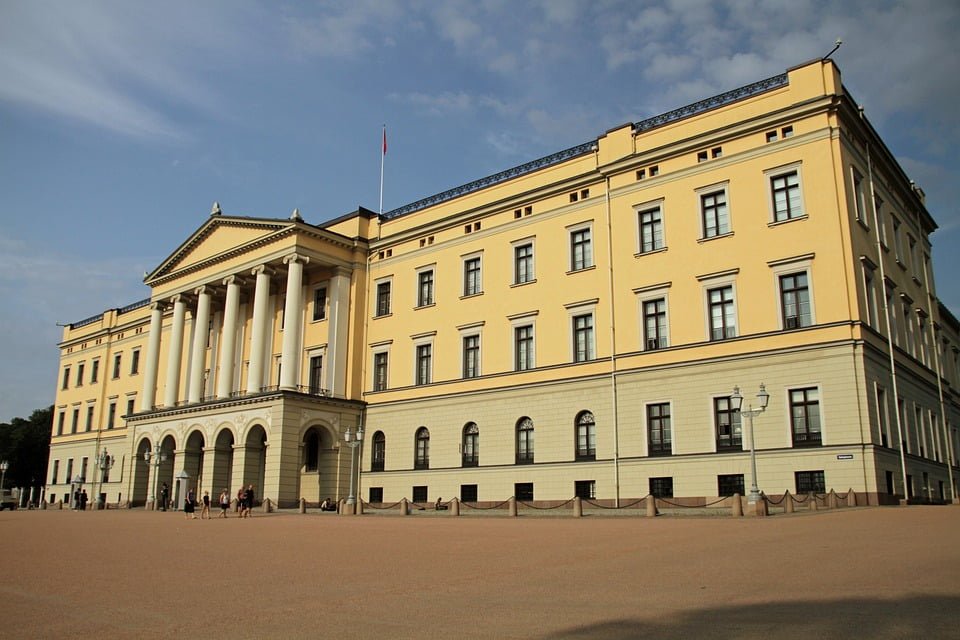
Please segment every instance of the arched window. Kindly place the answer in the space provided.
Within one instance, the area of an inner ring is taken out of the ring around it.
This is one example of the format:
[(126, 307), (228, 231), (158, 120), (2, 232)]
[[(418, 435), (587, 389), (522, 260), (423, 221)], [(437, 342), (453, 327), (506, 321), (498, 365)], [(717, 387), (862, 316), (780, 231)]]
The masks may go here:
[(382, 431), (377, 431), (373, 437), (372, 460), (371, 471), (383, 471), (385, 467), (385, 436)]
[(304, 450), (305, 470), (309, 472), (318, 471), (320, 440), (319, 435), (316, 429), (310, 429), (305, 436), (304, 441)]
[(530, 464), (534, 462), (534, 426), (532, 420), (528, 417), (524, 417), (516, 422), (516, 464)]
[(462, 439), (462, 467), (478, 466), (479, 452), (479, 430), (477, 424), (469, 421), (463, 428)]
[(416, 431), (415, 442), (415, 460), (414, 469), (429, 469), (429, 456), (430, 436), (427, 427), (421, 427)]
[(596, 430), (594, 416), (590, 411), (582, 411), (577, 415), (575, 423), (576, 427), (576, 460), (595, 460), (596, 456)]

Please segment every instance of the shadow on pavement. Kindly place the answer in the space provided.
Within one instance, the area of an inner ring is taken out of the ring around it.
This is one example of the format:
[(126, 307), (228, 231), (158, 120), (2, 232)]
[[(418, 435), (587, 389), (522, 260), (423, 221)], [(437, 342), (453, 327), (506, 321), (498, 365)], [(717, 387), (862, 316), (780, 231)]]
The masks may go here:
[(876, 599), (854, 599), (757, 604), (681, 612), (666, 620), (625, 619), (569, 629), (545, 636), (545, 640), (560, 639), (597, 639), (612, 640), (642, 638), (718, 639), (762, 639), (766, 640), (836, 638), (893, 639), (917, 638), (932, 639), (954, 639), (960, 637), (960, 597), (936, 595), (920, 595), (910, 598), (894, 600)]

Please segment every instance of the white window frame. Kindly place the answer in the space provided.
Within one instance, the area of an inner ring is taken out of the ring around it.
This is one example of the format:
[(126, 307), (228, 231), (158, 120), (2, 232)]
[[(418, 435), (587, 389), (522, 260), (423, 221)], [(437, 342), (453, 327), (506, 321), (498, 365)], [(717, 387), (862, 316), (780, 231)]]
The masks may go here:
[[(732, 236), (734, 233), (732, 206), (730, 195), (729, 180), (705, 186), (695, 189), (695, 210), (697, 211), (700, 234), (697, 242), (706, 242), (725, 237)], [(728, 226), (728, 230), (724, 232), (720, 232), (718, 228), (718, 234), (707, 237), (706, 232), (706, 222), (705, 218), (702, 197), (716, 193), (721, 191), (724, 195), (725, 205), (727, 210)]]
[[(438, 271), (436, 267), (436, 263), (430, 264), (416, 268), (415, 273), (415, 289), (414, 308), (420, 309), (435, 306), (436, 302), (437, 282)], [(429, 300), (425, 301), (421, 300), (421, 277), (428, 272), (431, 277), (430, 292)]]
[[(820, 447), (826, 447), (827, 437), (827, 418), (822, 383), (818, 382), (795, 382), (785, 386), (783, 392), (783, 401), (785, 425), (786, 430), (785, 435), (785, 443), (788, 448), (795, 448), (793, 441), (793, 432), (791, 402), (791, 392), (798, 390), (815, 388), (817, 390), (820, 425)], [(805, 450), (806, 447), (798, 447)], [(808, 447), (815, 449), (819, 447)]]
[[(671, 347), (672, 343), (670, 332), (670, 315), (669, 292), (672, 282), (667, 282), (642, 288), (634, 289), (638, 307), (639, 329), (638, 340), (641, 351), (652, 351)], [(665, 331), (666, 345), (650, 348), (647, 342), (645, 330), (646, 326), (644, 312), (645, 303), (662, 298), (664, 302), (666, 327)]]
[[(739, 272), (739, 267), (722, 272), (698, 276), (701, 286), (701, 298), (703, 302), (703, 318), (705, 330), (705, 338), (707, 342), (721, 342), (742, 336), (742, 329), (739, 319), (739, 299), (736, 280)], [(712, 339), (711, 309), (709, 295), (710, 290), (722, 288), (727, 286), (732, 287), (734, 314), (734, 336), (730, 338), (725, 337), (718, 340)]]
[[(461, 379), (468, 379), (477, 378), (482, 375), (482, 353), (483, 345), (482, 330), (485, 323), (482, 321), (457, 327), (460, 341), (460, 366), (459, 370)], [(471, 337), (475, 337), (478, 339), (477, 352), (476, 371), (475, 375), (470, 378), (464, 377), (465, 365), (466, 363), (465, 340)]]
[[(786, 329), (786, 319), (783, 313), (783, 302), (780, 277), (798, 273), (805, 273), (807, 278), (807, 289), (809, 298), (810, 314), (810, 326), (816, 326), (816, 316), (814, 286), (812, 274), (813, 254), (812, 254), (767, 262), (773, 276), (773, 284), (778, 310), (779, 327), (781, 331)], [(803, 328), (798, 325), (796, 329)]]
[(326, 376), (328, 364), (326, 356), (326, 345), (312, 348), (306, 350), (306, 356), (305, 360), (307, 373), (306, 380), (308, 389), (310, 387), (310, 382), (311, 362), (312, 358), (317, 357), (321, 357), (321, 368), (318, 388), (322, 390), (325, 389), (324, 383)]
[[(371, 373), (370, 382), (370, 390), (376, 392), (385, 391), (390, 389), (390, 368), (392, 340), (375, 343), (369, 346), (370, 350), (370, 369)], [(376, 389), (376, 359), (379, 354), (385, 354), (387, 359), (386, 372), (383, 389)]]
[[(595, 244), (595, 236), (593, 228), (593, 220), (590, 220), (566, 227), (568, 240), (568, 273), (576, 273), (594, 268), (596, 263), (594, 258), (595, 254), (594, 248)], [(583, 231), (589, 231), (589, 237), (588, 247), (589, 253), (589, 261), (585, 260), (584, 265), (580, 267), (574, 267), (574, 251), (573, 242), (574, 234), (578, 233)]]
[[(766, 183), (765, 191), (767, 195), (769, 218), (768, 226), (774, 226), (808, 218), (808, 211), (806, 207), (803, 189), (802, 161), (797, 161), (792, 163), (768, 169), (764, 171), (764, 176)], [(777, 178), (796, 171), (799, 193), (799, 204), (801, 212), (800, 215), (777, 221), (776, 217), (776, 210), (773, 193), (773, 180)]]
[[(461, 256), (461, 258), (462, 298), (477, 296), (484, 294), (483, 285), (483, 251), (479, 251)], [(479, 265), (479, 271), (477, 277), (477, 291), (468, 294), (466, 287), (467, 283), (467, 263), (473, 260), (477, 260)]]
[(675, 421), (674, 404), (671, 399), (661, 399), (659, 400), (651, 400), (643, 402), (643, 419), (644, 429), (643, 434), (644, 438), (644, 449), (646, 457), (668, 457), (666, 456), (653, 456), (650, 452), (650, 429), (648, 408), (653, 405), (660, 405), (664, 404), (668, 405), (670, 413), (671, 445), (670, 456), (676, 455), (676, 428)]
[[(568, 342), (570, 351), (569, 362), (575, 364), (589, 363), (598, 359), (596, 333), (597, 335), (597, 316), (596, 311), (598, 303), (598, 299), (581, 301), (564, 305), (568, 313)], [(588, 353), (590, 357), (584, 360), (576, 360), (576, 335), (575, 318), (591, 314), (592, 324), (589, 338)]]
[[(636, 246), (635, 257), (647, 255), (667, 250), (665, 223), (665, 198), (658, 199), (633, 206), (636, 226)], [(651, 249), (645, 252), (643, 248), (643, 233), (642, 214), (658, 209), (660, 216), (660, 225), (662, 246)]]
[[(426, 386), (434, 383), (435, 379), (435, 374), (436, 356), (435, 345), (436, 331), (431, 331), (426, 333), (411, 336), (413, 348), (413, 373), (412, 382), (413, 386)], [(419, 370), (419, 348), (425, 346), (430, 346), (430, 354), (429, 369), (426, 381), (421, 382), (418, 376)]]
[[(536, 352), (536, 322), (538, 311), (533, 311), (507, 317), (511, 327), (511, 371), (518, 372), (529, 371), (535, 369), (537, 365)], [(530, 326), (532, 334), (531, 362), (531, 366), (525, 369), (520, 369), (516, 368), (517, 360), (516, 328)]]
[[(530, 236), (525, 238), (511, 242), (511, 250), (510, 254), (512, 282), (510, 286), (522, 286), (535, 283), (537, 281), (536, 274), (536, 236)], [(521, 282), (518, 280), (519, 273), (517, 267), (517, 249), (529, 244), (531, 248), (531, 258), (530, 279)]]
[(878, 331), (880, 330), (879, 321), (879, 307), (877, 302), (876, 281), (878, 275), (876, 266), (862, 255), (861, 260), (861, 275), (864, 298), (867, 314), (867, 325)]
[(869, 223), (866, 210), (867, 200), (864, 188), (865, 177), (855, 165), (851, 165), (850, 169), (854, 216), (857, 221), (869, 229)]
[[(373, 318), (377, 318), (388, 317), (392, 315), (394, 310), (394, 305), (395, 291), (393, 285), (393, 274), (375, 279), (372, 287), (373, 305)], [(389, 308), (386, 314), (379, 314), (379, 289), (381, 284), (388, 284), (390, 292), (389, 295)]]
[[(314, 284), (311, 288), (311, 294), (310, 302), (312, 309), (310, 320), (311, 323), (327, 321), (328, 317), (329, 304), (330, 300), (329, 295), (330, 292), (329, 279), (322, 282)], [(316, 317), (317, 310), (316, 307), (316, 294), (319, 289), (324, 289), (324, 300), (323, 317), (319, 318)]]

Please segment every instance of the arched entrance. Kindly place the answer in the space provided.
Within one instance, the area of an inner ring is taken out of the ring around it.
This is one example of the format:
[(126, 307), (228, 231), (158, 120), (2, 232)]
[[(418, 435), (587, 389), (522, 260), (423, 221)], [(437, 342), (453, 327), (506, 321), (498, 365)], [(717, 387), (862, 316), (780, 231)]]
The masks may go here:
[(175, 493), (174, 470), (176, 442), (172, 435), (167, 435), (161, 442), (162, 461), (159, 466), (154, 494), (159, 498), (162, 486), (165, 482), (169, 491), (168, 495), (171, 505), (175, 504)]
[(310, 503), (319, 503), (326, 498), (338, 499), (340, 497), (337, 479), (337, 460), (334, 448), (335, 441), (329, 430), (319, 425), (308, 428), (305, 432), (301, 443), (300, 496)]
[(212, 495), (218, 495), (221, 490), (226, 488), (231, 499), (235, 496), (238, 488), (231, 487), (234, 459), (234, 434), (228, 429), (224, 428), (216, 435), (213, 455), (214, 457), (213, 472)]
[(205, 440), (203, 434), (199, 431), (193, 431), (188, 437), (184, 449), (184, 464), (183, 468), (189, 477), (189, 487), (194, 489), (197, 496), (201, 495), (200, 489), (202, 485), (203, 464)]
[(145, 458), (145, 454), (151, 450), (151, 443), (149, 439), (145, 437), (141, 439), (136, 451), (136, 456), (134, 461), (133, 480), (130, 495), (130, 503), (131, 507), (142, 506), (147, 502), (149, 488), (151, 467), (149, 463)]
[(245, 459), (243, 481), (244, 487), (251, 484), (255, 485), (255, 496), (258, 503), (264, 498), (264, 487), (267, 435), (262, 425), (254, 425), (249, 431), (245, 440)]

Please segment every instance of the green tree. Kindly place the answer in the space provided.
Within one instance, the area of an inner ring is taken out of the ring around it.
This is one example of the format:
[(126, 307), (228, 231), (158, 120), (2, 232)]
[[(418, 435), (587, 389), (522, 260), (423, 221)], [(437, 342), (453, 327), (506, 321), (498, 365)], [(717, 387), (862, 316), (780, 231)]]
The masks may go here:
[(15, 418), (9, 423), (0, 423), (0, 460), (5, 460), (10, 464), (5, 479), (5, 487), (18, 487), (40, 486), (45, 484), (52, 427), (53, 405), (46, 408), (35, 410), (28, 419)]

